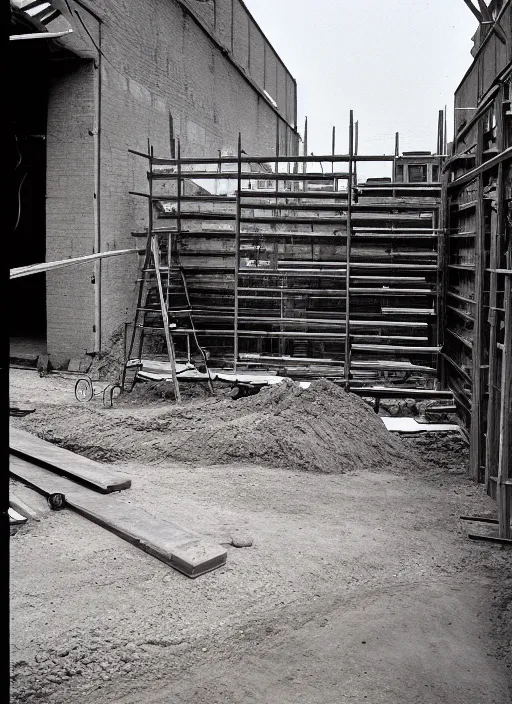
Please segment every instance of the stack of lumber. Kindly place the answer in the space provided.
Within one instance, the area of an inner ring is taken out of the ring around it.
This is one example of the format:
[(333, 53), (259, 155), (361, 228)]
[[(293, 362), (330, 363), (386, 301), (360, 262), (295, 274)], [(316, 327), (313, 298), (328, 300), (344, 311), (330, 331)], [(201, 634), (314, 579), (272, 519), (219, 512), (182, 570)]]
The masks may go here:
[(125, 501), (120, 492), (130, 488), (131, 480), (104, 465), (53, 445), (27, 432), (10, 426), (10, 475), (50, 499), (60, 495), (60, 506), (69, 508), (150, 554), (191, 578), (199, 576), (225, 564), (227, 554), (226, 550), (177, 525), (153, 516), (143, 509)]

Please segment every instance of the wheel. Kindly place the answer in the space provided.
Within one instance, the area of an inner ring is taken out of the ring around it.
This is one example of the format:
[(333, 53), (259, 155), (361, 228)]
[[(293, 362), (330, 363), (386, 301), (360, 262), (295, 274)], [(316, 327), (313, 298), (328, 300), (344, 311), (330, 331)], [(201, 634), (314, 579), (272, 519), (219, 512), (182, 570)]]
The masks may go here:
[(83, 402), (89, 401), (93, 398), (94, 392), (92, 383), (90, 379), (86, 377), (82, 377), (76, 382), (75, 387), (75, 396), (78, 401)]
[(104, 389), (103, 394), (103, 403), (104, 407), (108, 408), (113, 406), (113, 400), (119, 396), (121, 392), (121, 387), (117, 384), (109, 385)]
[(61, 493), (53, 493), (48, 496), (47, 501), (52, 510), (62, 510), (65, 506), (65, 495)]
[(111, 384), (107, 385), (103, 391), (102, 398), (103, 402), (103, 406), (107, 408), (112, 406), (112, 390), (113, 388)]
[(239, 398), (243, 395), (242, 389), (238, 386), (233, 386), (230, 391), (230, 397), (234, 400), (238, 399)]

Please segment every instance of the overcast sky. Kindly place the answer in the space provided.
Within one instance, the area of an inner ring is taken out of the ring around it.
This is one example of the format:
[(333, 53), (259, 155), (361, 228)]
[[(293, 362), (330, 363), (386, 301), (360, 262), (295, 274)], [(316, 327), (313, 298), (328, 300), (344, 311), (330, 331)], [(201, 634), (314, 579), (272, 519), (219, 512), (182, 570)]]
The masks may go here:
[[(394, 153), (394, 134), (400, 132), (400, 150), (436, 150), (438, 111), (448, 105), (448, 141), (453, 137), (453, 93), (471, 62), (471, 39), (477, 28), (477, 21), (462, 0), (245, 0), (247, 6), (298, 83), (298, 129), (303, 134), (304, 116), (308, 115), (308, 152), (331, 153), (332, 126), (336, 125), (337, 153), (347, 152), (349, 110), (354, 109), (354, 116), (359, 122), (359, 153), (364, 154)], [(389, 166), (376, 164), (361, 170), (360, 177), (388, 175)]]

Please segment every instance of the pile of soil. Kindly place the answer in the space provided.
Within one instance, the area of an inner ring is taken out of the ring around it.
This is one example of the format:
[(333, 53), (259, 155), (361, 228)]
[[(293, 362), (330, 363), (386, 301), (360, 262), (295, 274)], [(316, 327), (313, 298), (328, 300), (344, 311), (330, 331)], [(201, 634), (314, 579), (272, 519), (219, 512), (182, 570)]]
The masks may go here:
[[(161, 405), (165, 403), (168, 408), (168, 402), (175, 402), (175, 396), (174, 387), (171, 381), (139, 381), (134, 385), (133, 390), (118, 397), (115, 401), (115, 406), (122, 406)], [(202, 382), (184, 383), (180, 383), (180, 390), (182, 402), (186, 402), (209, 398), (211, 395), (207, 382)], [(216, 389), (216, 393), (225, 396), (229, 395), (229, 389), (225, 387)]]
[(140, 460), (152, 463), (169, 460), (196, 464), (251, 463), (315, 472), (341, 473), (363, 469), (371, 470), (388, 469), (411, 457), (400, 439), (386, 430), (381, 420), (364, 401), (326, 380), (315, 380), (308, 389), (302, 389), (298, 383), (286, 380), (280, 384), (262, 389), (259, 394), (234, 401), (230, 398), (216, 397), (177, 405), (143, 408), (121, 407), (108, 410), (90, 403), (69, 408), (50, 406), (29, 417), (16, 420), (16, 424), (62, 446), (100, 461), (121, 461)]

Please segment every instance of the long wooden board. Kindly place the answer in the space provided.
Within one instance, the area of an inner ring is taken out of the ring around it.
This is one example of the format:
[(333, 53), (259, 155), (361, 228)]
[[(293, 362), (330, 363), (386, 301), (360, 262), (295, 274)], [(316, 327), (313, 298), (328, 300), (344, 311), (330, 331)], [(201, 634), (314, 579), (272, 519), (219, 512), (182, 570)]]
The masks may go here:
[(46, 496), (55, 493), (62, 493), (65, 497), (65, 505), (81, 515), (162, 561), (190, 578), (194, 578), (226, 564), (227, 551), (219, 545), (214, 544), (179, 526), (151, 515), (143, 509), (124, 502), (121, 496), (99, 496), (94, 492), (79, 486), (65, 477), (61, 477), (42, 467), (37, 466), (19, 457), (11, 455), (10, 462), (10, 471), (11, 475)]
[(11, 507), (10, 506), (8, 510), (9, 520), (9, 525), (12, 526), (19, 525), (23, 524), (27, 522), (27, 517), (21, 514)]
[(9, 494), (9, 506), (19, 513), (20, 513), (30, 519), (38, 522), (40, 520), (41, 514), (36, 510), (27, 505), (22, 499), (15, 495), (10, 491)]
[(11, 426), (9, 436), (9, 446), (12, 453), (44, 467), (56, 473), (79, 481), (101, 493), (109, 493), (130, 488), (131, 480), (115, 472), (108, 466), (81, 456), (43, 440), (23, 430)]

